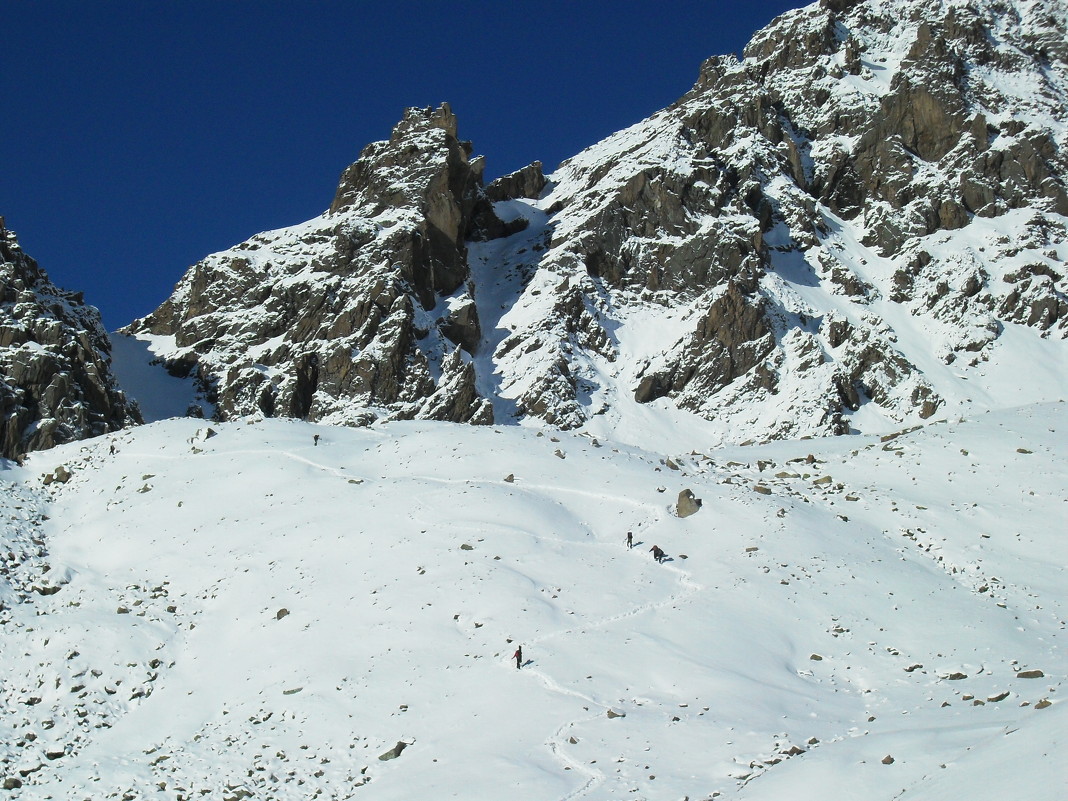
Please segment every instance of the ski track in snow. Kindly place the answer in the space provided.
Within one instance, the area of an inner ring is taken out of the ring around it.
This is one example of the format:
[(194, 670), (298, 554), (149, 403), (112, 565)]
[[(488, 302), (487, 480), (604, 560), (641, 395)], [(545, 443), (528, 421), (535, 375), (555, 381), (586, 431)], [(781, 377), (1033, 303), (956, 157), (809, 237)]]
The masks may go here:
[[(587, 716), (567, 721), (556, 730), (546, 741), (548, 748), (561, 763), (581, 771), (589, 778), (584, 785), (562, 797), (559, 801), (572, 801), (590, 793), (605, 781), (604, 773), (589, 767), (568, 756), (563, 746), (564, 733), (580, 724), (597, 719), (611, 708), (587, 695), (562, 685), (546, 673), (534, 666), (523, 670), (536, 676), (546, 689), (564, 696), (574, 697), (600, 710)], [(625, 612), (586, 623), (579, 627), (572, 627), (547, 633), (529, 640), (532, 645), (587, 629), (598, 628), (678, 603), (703, 588), (684, 571), (670, 566), (660, 566), (677, 573), (679, 582), (685, 589), (660, 601), (638, 605)]]
[[(562, 695), (580, 699), (591, 707), (599, 708), (599, 712), (566, 722), (549, 737), (546, 742), (551, 752), (561, 763), (582, 771), (588, 776), (587, 783), (564, 796), (560, 801), (572, 801), (587, 795), (603, 783), (606, 778), (603, 772), (592, 769), (568, 756), (563, 746), (563, 734), (582, 723), (597, 719), (611, 708), (578, 691), (564, 686), (540, 669), (532, 667), (525, 670), (535, 675), (548, 690)], [(533, 645), (555, 638), (602, 627), (647, 613), (666, 606), (678, 604), (686, 598), (703, 589), (687, 572), (669, 565), (660, 565), (659, 567), (677, 574), (678, 580), (683, 589), (659, 601), (637, 605), (624, 612), (544, 634), (529, 640), (529, 644)], [(603, 499), (607, 496), (566, 488), (552, 487), (544, 485), (525, 485), (530, 488), (554, 492), (563, 491)], [(660, 511), (651, 505), (638, 503), (628, 498), (612, 496), (611, 500)], [(583, 543), (591, 546), (602, 545), (629, 550), (626, 546), (604, 543)], [(652, 522), (659, 522), (659, 518), (654, 516)], [(639, 529), (648, 530), (639, 524)]]
[[(565, 733), (579, 724), (597, 719), (603, 712), (602, 706), (602, 712), (592, 713), (585, 717), (566, 721), (544, 741), (552, 754), (563, 766), (579, 771), (587, 776), (587, 781), (581, 786), (562, 797), (559, 801), (572, 801), (588, 794), (605, 782), (606, 778), (602, 771), (592, 768), (580, 761), (569, 756), (563, 746)], [(579, 692), (562, 686), (542, 671), (530, 669), (546, 688), (552, 692), (586, 701), (591, 707), (601, 707), (601, 705)]]
[[(585, 796), (604, 783), (606, 778), (603, 772), (590, 768), (567, 755), (563, 745), (564, 733), (580, 724), (597, 719), (611, 708), (578, 691), (565, 687), (543, 671), (531, 666), (524, 671), (534, 674), (548, 690), (562, 695), (580, 699), (591, 707), (597, 707), (600, 711), (584, 717), (567, 721), (546, 740), (549, 749), (560, 762), (586, 774), (589, 778), (584, 785), (562, 797), (559, 801), (571, 801)], [(556, 637), (564, 636), (587, 629), (598, 628), (678, 603), (702, 589), (685, 571), (669, 566), (659, 566), (677, 573), (679, 582), (683, 587), (683, 591), (676, 593), (661, 601), (638, 605), (625, 612), (586, 623), (579, 627), (572, 627), (545, 634), (528, 640), (530, 644), (537, 644)]]
[(527, 642), (534, 644), (587, 629), (599, 628), (668, 606), (676, 605), (705, 587), (694, 582), (686, 572), (668, 565), (659, 565), (661, 569), (673, 571), (678, 574), (679, 583), (683, 586), (683, 591), (673, 594), (662, 600), (638, 605), (624, 612), (589, 622), (585, 622), (580, 626), (571, 627), (548, 633), (532, 638)]

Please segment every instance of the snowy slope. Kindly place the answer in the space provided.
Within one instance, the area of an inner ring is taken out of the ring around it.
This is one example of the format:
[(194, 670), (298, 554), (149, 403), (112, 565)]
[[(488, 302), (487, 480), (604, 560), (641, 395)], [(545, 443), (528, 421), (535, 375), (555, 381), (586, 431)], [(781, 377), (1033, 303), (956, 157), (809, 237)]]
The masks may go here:
[[(1059, 799), (1065, 797), (1067, 568), (1068, 214), (1063, 168), (1068, 74), (1064, 0), (822, 1), (781, 17), (756, 36), (742, 59), (709, 59), (694, 90), (670, 107), (561, 164), (539, 197), (488, 195), (449, 107), (408, 111), (389, 142), (371, 144), (343, 177), (331, 210), (309, 222), (261, 235), (193, 266), (169, 301), (114, 342), (115, 371), (152, 424), (33, 454), (22, 469), (0, 459), (0, 798), (57, 799), (610, 799)], [(695, 515), (677, 516), (685, 490), (702, 502)], [(229, 422), (180, 418), (194, 405)], [(960, 66), (958, 81), (928, 80)]]
[(174, 417), (195, 416), (206, 413), (210, 416), (214, 410), (202, 397), (198, 397), (193, 379), (169, 375), (162, 366), (167, 354), (175, 349), (174, 338), (141, 334), (135, 337), (116, 332), (111, 338), (113, 370), (124, 390), (137, 400), (144, 422), (153, 422)]
[[(846, 437), (698, 452), (690, 448), (657, 453), (578, 435), (412, 421), (349, 430), (252, 417), (208, 429), (203, 421), (171, 420), (33, 455), (26, 467), (2, 473), (5, 567), (0, 589), (0, 760), (17, 798), (226, 798), (495, 799), (509, 795), (543, 799), (998, 798), (1060, 799), (1068, 784), (1063, 767), (1066, 588), (1066, 406), (1058, 402), (938, 423), (891, 438)], [(674, 500), (686, 488), (704, 502), (696, 515), (676, 518)], [(656, 543), (670, 555), (658, 566), (647, 551)], [(510, 658), (518, 643), (528, 661), (519, 671)], [(408, 744), (395, 760), (379, 759), (400, 742)], [(41, 483), (63, 465), (70, 479)], [(629, 529), (639, 544), (629, 552), (622, 541)]]

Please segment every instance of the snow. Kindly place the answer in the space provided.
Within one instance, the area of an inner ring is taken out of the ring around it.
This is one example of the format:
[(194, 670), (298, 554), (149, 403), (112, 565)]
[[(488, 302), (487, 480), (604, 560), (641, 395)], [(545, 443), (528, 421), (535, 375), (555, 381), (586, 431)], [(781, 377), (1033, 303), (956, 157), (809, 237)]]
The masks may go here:
[[(128, 395), (137, 401), (145, 422), (153, 422), (170, 418), (184, 416), (191, 405), (205, 405), (202, 398), (198, 398), (194, 384), (191, 380), (170, 376), (160, 365), (159, 360), (178, 349), (172, 337), (142, 333), (133, 336), (114, 332), (111, 336), (112, 352), (112, 371)], [(210, 416), (213, 412), (209, 405), (206, 414)]]
[[(254, 797), (483, 798), (627, 798), (1004, 798), (1062, 798), (1067, 782), (1058, 760), (1067, 719), (1058, 698), (1066, 672), (1064, 495), (1066, 404), (1052, 402), (934, 424), (890, 438), (848, 437), (707, 450), (677, 430), (670, 450), (653, 451), (585, 435), (411, 421), (353, 430), (254, 417), (220, 425), (178, 418), (32, 455), (24, 469), (3, 469), (4, 550), (23, 561), (1, 584), (1, 751), (24, 799), (104, 797), (129, 791), (142, 798), (227, 797), (244, 789)], [(675, 517), (674, 500), (687, 487), (703, 502), (697, 515)], [(73, 477), (42, 488), (40, 476), (63, 464)], [(18, 596), (18, 577), (59, 591)], [(410, 744), (396, 760), (378, 760), (400, 740)], [(647, 552), (656, 543), (670, 558), (658, 566)], [(510, 657), (519, 643), (528, 662), (518, 671)], [(1045, 672), (1041, 680), (1016, 677), (1028, 668)], [(629, 529), (639, 544), (629, 552), (622, 541)], [(31, 532), (47, 553), (33, 555)]]
[[(788, 217), (765, 240), (775, 250), (759, 291), (775, 310), (780, 348), (764, 366), (780, 377), (774, 394), (736, 380), (702, 408), (711, 420), (677, 409), (667, 397), (639, 405), (632, 397), (640, 376), (684, 342), (721, 287), (670, 299), (626, 285), (607, 291), (587, 274), (580, 239), (635, 175), (684, 176), (717, 163), (679, 139), (679, 115), (711, 112), (708, 99), (697, 95), (582, 152), (553, 172), (545, 198), (495, 204), (501, 219), (529, 221), (521, 234), (468, 246), (472, 278), (439, 308), (476, 302), (483, 340), (470, 358), (498, 425), (395, 422), (354, 429), (251, 416), (220, 424), (180, 417), (199, 397), (191, 381), (170, 377), (150, 361), (184, 355), (172, 337), (113, 337), (113, 367), (150, 425), (32, 455), (23, 469), (0, 461), (0, 786), (17, 799), (147, 798), (578, 799), (1052, 799), (1064, 798), (1065, 671), (1068, 372), (1063, 336), (930, 296), (937, 279), (958, 295), (977, 270), (995, 302), (1013, 290), (1012, 272), (1064, 262), (1063, 216), (1023, 208), (916, 239), (894, 258), (866, 247), (863, 221), (834, 218), (803, 244)], [(354, 207), (262, 235), (203, 262), (216, 270), (240, 251), (248, 266), (223, 278), (322, 289), (349, 279), (315, 271), (332, 237), (416, 224), (414, 209), (388, 209), (366, 218)], [(847, 421), (858, 436), (723, 445), (817, 425), (838, 363), (871, 342), (917, 368), (882, 403), (863, 402)], [(877, 104), (903, 69), (917, 22), (903, 15), (884, 32), (864, 35), (862, 73), (833, 82), (834, 98), (797, 123), (816, 130), (821, 114)], [(577, 382), (582, 427), (564, 434), (515, 412), (563, 355)], [(1064, 136), (1063, 112), (1025, 90), (1031, 78), (992, 65), (969, 73), (978, 108), (1000, 93), (1018, 116)], [(236, 334), (221, 339), (218, 361), (276, 374), (281, 335), (248, 349)], [(715, 155), (759, 173), (788, 155), (740, 132)], [(922, 248), (933, 265), (907, 300), (891, 301), (897, 269)], [(714, 238), (756, 223), (730, 211), (691, 219), (695, 237)], [(762, 187), (785, 215), (803, 199), (791, 181), (764, 175)], [(934, 418), (921, 422), (905, 399), (927, 380), (942, 400)], [(808, 170), (824, 149), (855, 150), (856, 137), (827, 135), (799, 154)], [(231, 332), (245, 331), (264, 313), (251, 299), (227, 313)], [(849, 321), (862, 334), (834, 349), (823, 320)], [(871, 290), (854, 297), (828, 275), (836, 264)], [(634, 259), (682, 236), (630, 238)], [(436, 380), (447, 342), (419, 341)], [(675, 500), (687, 489), (703, 502), (694, 516), (678, 518)], [(556, 306), (579, 298), (581, 320), (562, 323)], [(339, 404), (323, 422), (355, 422), (360, 410)], [(917, 163), (917, 182), (939, 183), (942, 166)], [(648, 552), (655, 543), (670, 557), (658, 566)], [(416, 310), (426, 329), (442, 311)], [(510, 657), (520, 643), (527, 661), (518, 671)], [(1025, 30), (1039, 6), (1022, 3)], [(191, 272), (175, 297), (195, 291)], [(894, 13), (891, 0), (867, 4)]]

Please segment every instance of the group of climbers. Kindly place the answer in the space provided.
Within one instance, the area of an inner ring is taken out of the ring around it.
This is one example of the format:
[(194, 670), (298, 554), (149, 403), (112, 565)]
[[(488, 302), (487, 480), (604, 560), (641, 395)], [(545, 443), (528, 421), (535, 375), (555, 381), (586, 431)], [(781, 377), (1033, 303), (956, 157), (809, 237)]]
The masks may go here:
[[(658, 545), (654, 545), (650, 550), (653, 555), (654, 560), (658, 563), (663, 563), (667, 555)], [(628, 549), (632, 549), (635, 545), (633, 537), (633, 532), (628, 531), (626, 536), (625, 543)]]

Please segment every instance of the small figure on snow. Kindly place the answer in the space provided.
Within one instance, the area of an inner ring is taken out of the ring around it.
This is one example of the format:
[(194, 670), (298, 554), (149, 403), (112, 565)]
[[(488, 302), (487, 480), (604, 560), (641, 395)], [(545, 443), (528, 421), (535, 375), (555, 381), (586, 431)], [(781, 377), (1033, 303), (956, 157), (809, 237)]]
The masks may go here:
[(626, 537), (626, 545), (629, 549), (633, 548), (633, 533), (628, 530)]
[(516, 660), (516, 668), (520, 670), (522, 663), (522, 647), (520, 644), (512, 657)]
[(650, 549), (656, 562), (658, 563), (662, 563), (667, 554), (657, 545), (655, 545)]
[(317, 446), (320, 438), (320, 434), (315, 434), (313, 437), (313, 441), (315, 446)]

